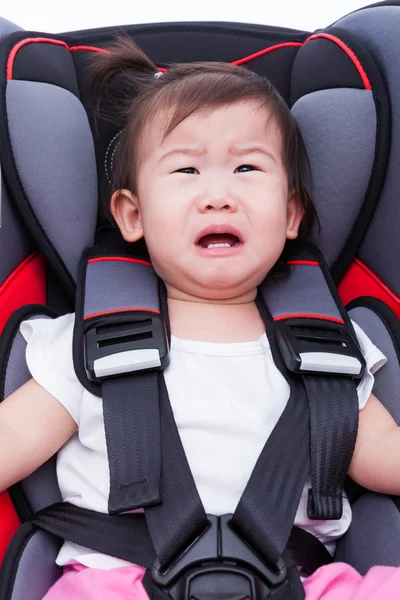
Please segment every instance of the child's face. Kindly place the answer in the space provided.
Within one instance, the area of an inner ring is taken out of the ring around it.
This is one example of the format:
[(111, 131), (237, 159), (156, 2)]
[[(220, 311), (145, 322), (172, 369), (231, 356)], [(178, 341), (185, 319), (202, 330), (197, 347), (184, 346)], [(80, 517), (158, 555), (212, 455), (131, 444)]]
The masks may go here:
[(155, 122), (146, 128), (142, 144), (137, 179), (137, 196), (125, 191), (112, 201), (112, 210), (124, 238), (134, 242), (144, 234), (154, 268), (166, 284), (170, 296), (181, 299), (192, 297), (204, 300), (232, 300), (245, 297), (254, 297), (257, 287), (280, 256), (287, 238), (296, 237), (303, 211), (295, 194), (290, 194), (285, 170), (282, 161), (282, 140), (275, 121), (270, 118), (267, 108), (259, 108), (252, 103), (243, 102), (216, 109), (205, 115), (195, 114), (182, 121), (163, 141)]

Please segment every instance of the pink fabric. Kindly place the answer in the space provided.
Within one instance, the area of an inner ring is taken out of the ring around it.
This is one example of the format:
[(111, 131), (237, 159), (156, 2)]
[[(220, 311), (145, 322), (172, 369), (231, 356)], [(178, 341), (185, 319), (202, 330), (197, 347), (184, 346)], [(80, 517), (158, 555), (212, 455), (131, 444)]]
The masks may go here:
[[(347, 564), (341, 563), (335, 563), (321, 568), (304, 582), (306, 600), (394, 600), (400, 598), (400, 568), (379, 566), (372, 568), (364, 577)], [(144, 569), (134, 566), (108, 570), (92, 569), (79, 564), (66, 568), (64, 574), (49, 591), (43, 600), (96, 600), (149, 600), (142, 584)]]
[(107, 570), (95, 569), (85, 567), (84, 565), (77, 564), (65, 567), (63, 576), (56, 582), (42, 600), (149, 600), (142, 584), (142, 580), (144, 573), (144, 569), (137, 566), (130, 566)]
[(355, 569), (344, 563), (333, 563), (319, 569), (310, 577), (303, 582), (306, 594), (306, 600), (396, 600), (400, 598), (400, 568), (395, 567), (377, 566), (371, 568), (365, 576), (361, 576)]

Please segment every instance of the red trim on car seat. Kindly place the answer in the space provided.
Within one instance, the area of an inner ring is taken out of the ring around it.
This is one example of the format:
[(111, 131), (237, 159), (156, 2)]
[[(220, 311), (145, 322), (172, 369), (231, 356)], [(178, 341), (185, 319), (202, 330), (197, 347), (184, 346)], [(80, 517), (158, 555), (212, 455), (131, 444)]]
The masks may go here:
[(344, 324), (343, 320), (338, 318), (315, 314), (287, 314), (285, 315), (281, 315), (273, 318), (276, 322), (277, 321), (285, 319), (290, 319), (294, 318), (295, 319), (299, 318), (316, 319), (320, 319), (337, 323)]
[(349, 57), (352, 61), (358, 71), (363, 83), (365, 88), (372, 91), (372, 87), (368, 77), (355, 53), (341, 40), (335, 36), (327, 33), (319, 33), (309, 37), (305, 42), (306, 43), (312, 40), (323, 38), (327, 39), (337, 44)]
[(56, 40), (47, 38), (28, 38), (21, 41), (15, 45), (11, 51), (9, 56), (7, 62), (6, 74), (7, 80), (12, 80), (12, 74), (15, 57), (18, 52), (20, 48), (29, 43), (41, 43), (43, 42), (63, 46), (68, 49), (68, 45), (64, 42), (60, 40)]
[[(8, 277), (0, 286), (0, 333), (11, 315), (16, 309), (25, 304), (35, 303), (44, 304), (46, 299), (45, 272), (45, 262), (43, 256), (36, 251), (26, 258)], [(0, 564), (12, 538), (20, 523), (19, 519), (8, 493), (4, 492), (0, 494)]]
[(102, 312), (90, 314), (91, 315), (84, 316), (84, 320), (87, 320), (94, 317), (98, 317), (111, 314), (123, 312), (140, 311), (150, 312), (156, 314), (160, 315), (160, 311), (158, 310), (146, 308), (124, 308), (122, 309), (110, 310)]
[(276, 50), (287, 47), (299, 47), (304, 44), (301, 42), (285, 42), (277, 45), (266, 48), (246, 57), (231, 62), (231, 64), (236, 65), (241, 65), (273, 51)]
[(105, 49), (92, 46), (87, 46), (81, 45), (79, 46), (73, 46), (69, 47), (70, 52), (71, 51), (92, 51), (102, 53), (109, 53), (109, 51)]
[(339, 294), (343, 303), (347, 304), (356, 298), (363, 296), (371, 296), (381, 300), (400, 318), (400, 298), (385, 285), (374, 272), (360, 260), (357, 257), (350, 266), (347, 272), (338, 287)]
[(5, 553), (10, 542), (21, 523), (16, 512), (9, 495), (6, 491), (0, 494), (0, 513), (1, 517), (0, 522), (0, 565), (2, 563)]
[[(13, 68), (16, 55), (20, 49), (22, 47), (29, 43), (49, 43), (62, 46), (71, 51), (90, 51), (107, 53), (108, 50), (92, 46), (69, 46), (65, 41), (48, 38), (26, 38), (15, 45), (10, 52), (7, 62), (6, 74), (7, 80), (12, 80), (13, 76)], [(286, 47), (299, 47), (304, 44), (301, 42), (287, 42), (266, 48), (255, 53), (232, 62), (233, 65), (240, 65), (251, 61), (270, 52)], [(159, 71), (163, 72), (167, 72), (167, 68), (158, 67)]]
[(150, 262), (138, 259), (131, 258), (125, 257), (120, 257), (116, 256), (114, 257), (101, 257), (93, 258), (88, 260), (88, 263), (93, 263), (107, 261), (112, 261), (131, 262), (148, 266), (152, 267), (152, 264)]
[(22, 305), (34, 303), (37, 304), (45, 304), (46, 300), (45, 269), (45, 264), (43, 256), (37, 251), (26, 258), (3, 283), (0, 287), (0, 304), (1, 308), (0, 315), (0, 333), (13, 312)]
[(315, 266), (319, 266), (319, 263), (316, 261), (298, 260), (290, 260), (292, 261), (287, 261), (287, 264), (292, 265), (302, 265)]

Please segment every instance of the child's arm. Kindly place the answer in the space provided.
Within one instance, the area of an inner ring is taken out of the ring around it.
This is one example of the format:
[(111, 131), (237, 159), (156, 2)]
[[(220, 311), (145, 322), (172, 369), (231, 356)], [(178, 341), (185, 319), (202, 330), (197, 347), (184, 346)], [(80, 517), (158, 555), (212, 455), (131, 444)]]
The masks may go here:
[(355, 449), (348, 474), (361, 485), (373, 491), (396, 495), (400, 495), (400, 429), (384, 406), (383, 406), (372, 393), (365, 407), (359, 414), (359, 429)]
[(73, 434), (77, 428), (77, 424), (63, 406), (54, 397), (38, 384), (35, 380), (31, 379), (14, 393), (4, 400), (0, 405), (0, 492), (22, 479), (34, 471), (57, 451)]

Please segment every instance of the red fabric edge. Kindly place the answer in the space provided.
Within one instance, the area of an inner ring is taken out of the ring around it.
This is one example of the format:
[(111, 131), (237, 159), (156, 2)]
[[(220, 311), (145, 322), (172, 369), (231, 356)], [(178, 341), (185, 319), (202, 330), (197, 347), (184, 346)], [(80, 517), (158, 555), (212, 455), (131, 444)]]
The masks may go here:
[[(35, 303), (45, 304), (46, 297), (45, 274), (45, 262), (41, 254), (34, 252), (23, 261), (3, 283), (0, 287), (0, 332), (3, 330), (4, 326), (13, 312), (24, 304)], [(20, 524), (16, 511), (7, 492), (0, 493), (0, 564), (3, 559), (7, 548), (16, 530)]]
[(84, 316), (84, 320), (88, 320), (92, 318), (97, 318), (106, 315), (124, 312), (136, 312), (141, 311), (148, 312), (159, 315), (160, 311), (158, 310), (146, 308), (124, 308), (122, 309), (110, 310), (102, 312), (96, 313), (91, 314)]
[(353, 51), (341, 40), (335, 36), (327, 33), (319, 33), (309, 37), (305, 42), (306, 43), (313, 40), (322, 38), (327, 39), (337, 44), (349, 57), (352, 61), (356, 68), (359, 74), (364, 85), (365, 89), (372, 90), (372, 87), (368, 77), (359, 60)]
[(377, 275), (359, 259), (355, 259), (350, 266), (346, 274), (338, 287), (338, 291), (343, 304), (347, 304), (358, 297), (365, 296), (371, 296), (383, 301), (393, 312), (400, 320), (400, 298), (395, 294), (381, 281)]
[(319, 263), (316, 261), (298, 260), (291, 260), (286, 262), (288, 263), (286, 264), (293, 265), (300, 265), (315, 266), (319, 266)]
[(88, 260), (88, 263), (94, 263), (99, 262), (112, 261), (131, 262), (148, 266), (152, 267), (152, 264), (150, 262), (138, 259), (131, 258), (127, 257), (119, 257), (117, 256), (113, 257), (109, 256), (111, 257), (101, 257), (93, 258)]
[(38, 37), (40, 38), (28, 38), (17, 43), (12, 49), (7, 60), (6, 75), (7, 80), (12, 80), (13, 71), (13, 67), (16, 55), (20, 49), (24, 46), (29, 43), (51, 43), (55, 45), (63, 46), (68, 49), (68, 46), (64, 41)]
[[(71, 51), (89, 51), (106, 53), (107, 50), (93, 46), (87, 46), (81, 45), (69, 47), (64, 41), (47, 38), (27, 38), (18, 43), (12, 48), (7, 61), (6, 74), (7, 80), (12, 80), (13, 76), (13, 67), (16, 55), (21, 48), (29, 43), (49, 43), (62, 46)], [(260, 51), (232, 62), (233, 65), (240, 65), (248, 62), (275, 50), (287, 47), (299, 47), (304, 44), (301, 42), (287, 42), (271, 46)], [(167, 69), (159, 67), (159, 71), (166, 73)]]
[(278, 321), (286, 319), (295, 319), (300, 318), (315, 319), (328, 321), (337, 323), (344, 324), (343, 320), (338, 318), (327, 316), (315, 314), (285, 314), (287, 315), (282, 315), (275, 317), (274, 318), (275, 321)]
[(1, 308), (0, 315), (0, 332), (1, 332), (12, 313), (23, 305), (32, 303), (45, 304), (46, 298), (45, 275), (45, 264), (43, 256), (37, 252), (34, 252), (23, 261), (3, 283), (0, 287), (0, 304)]

